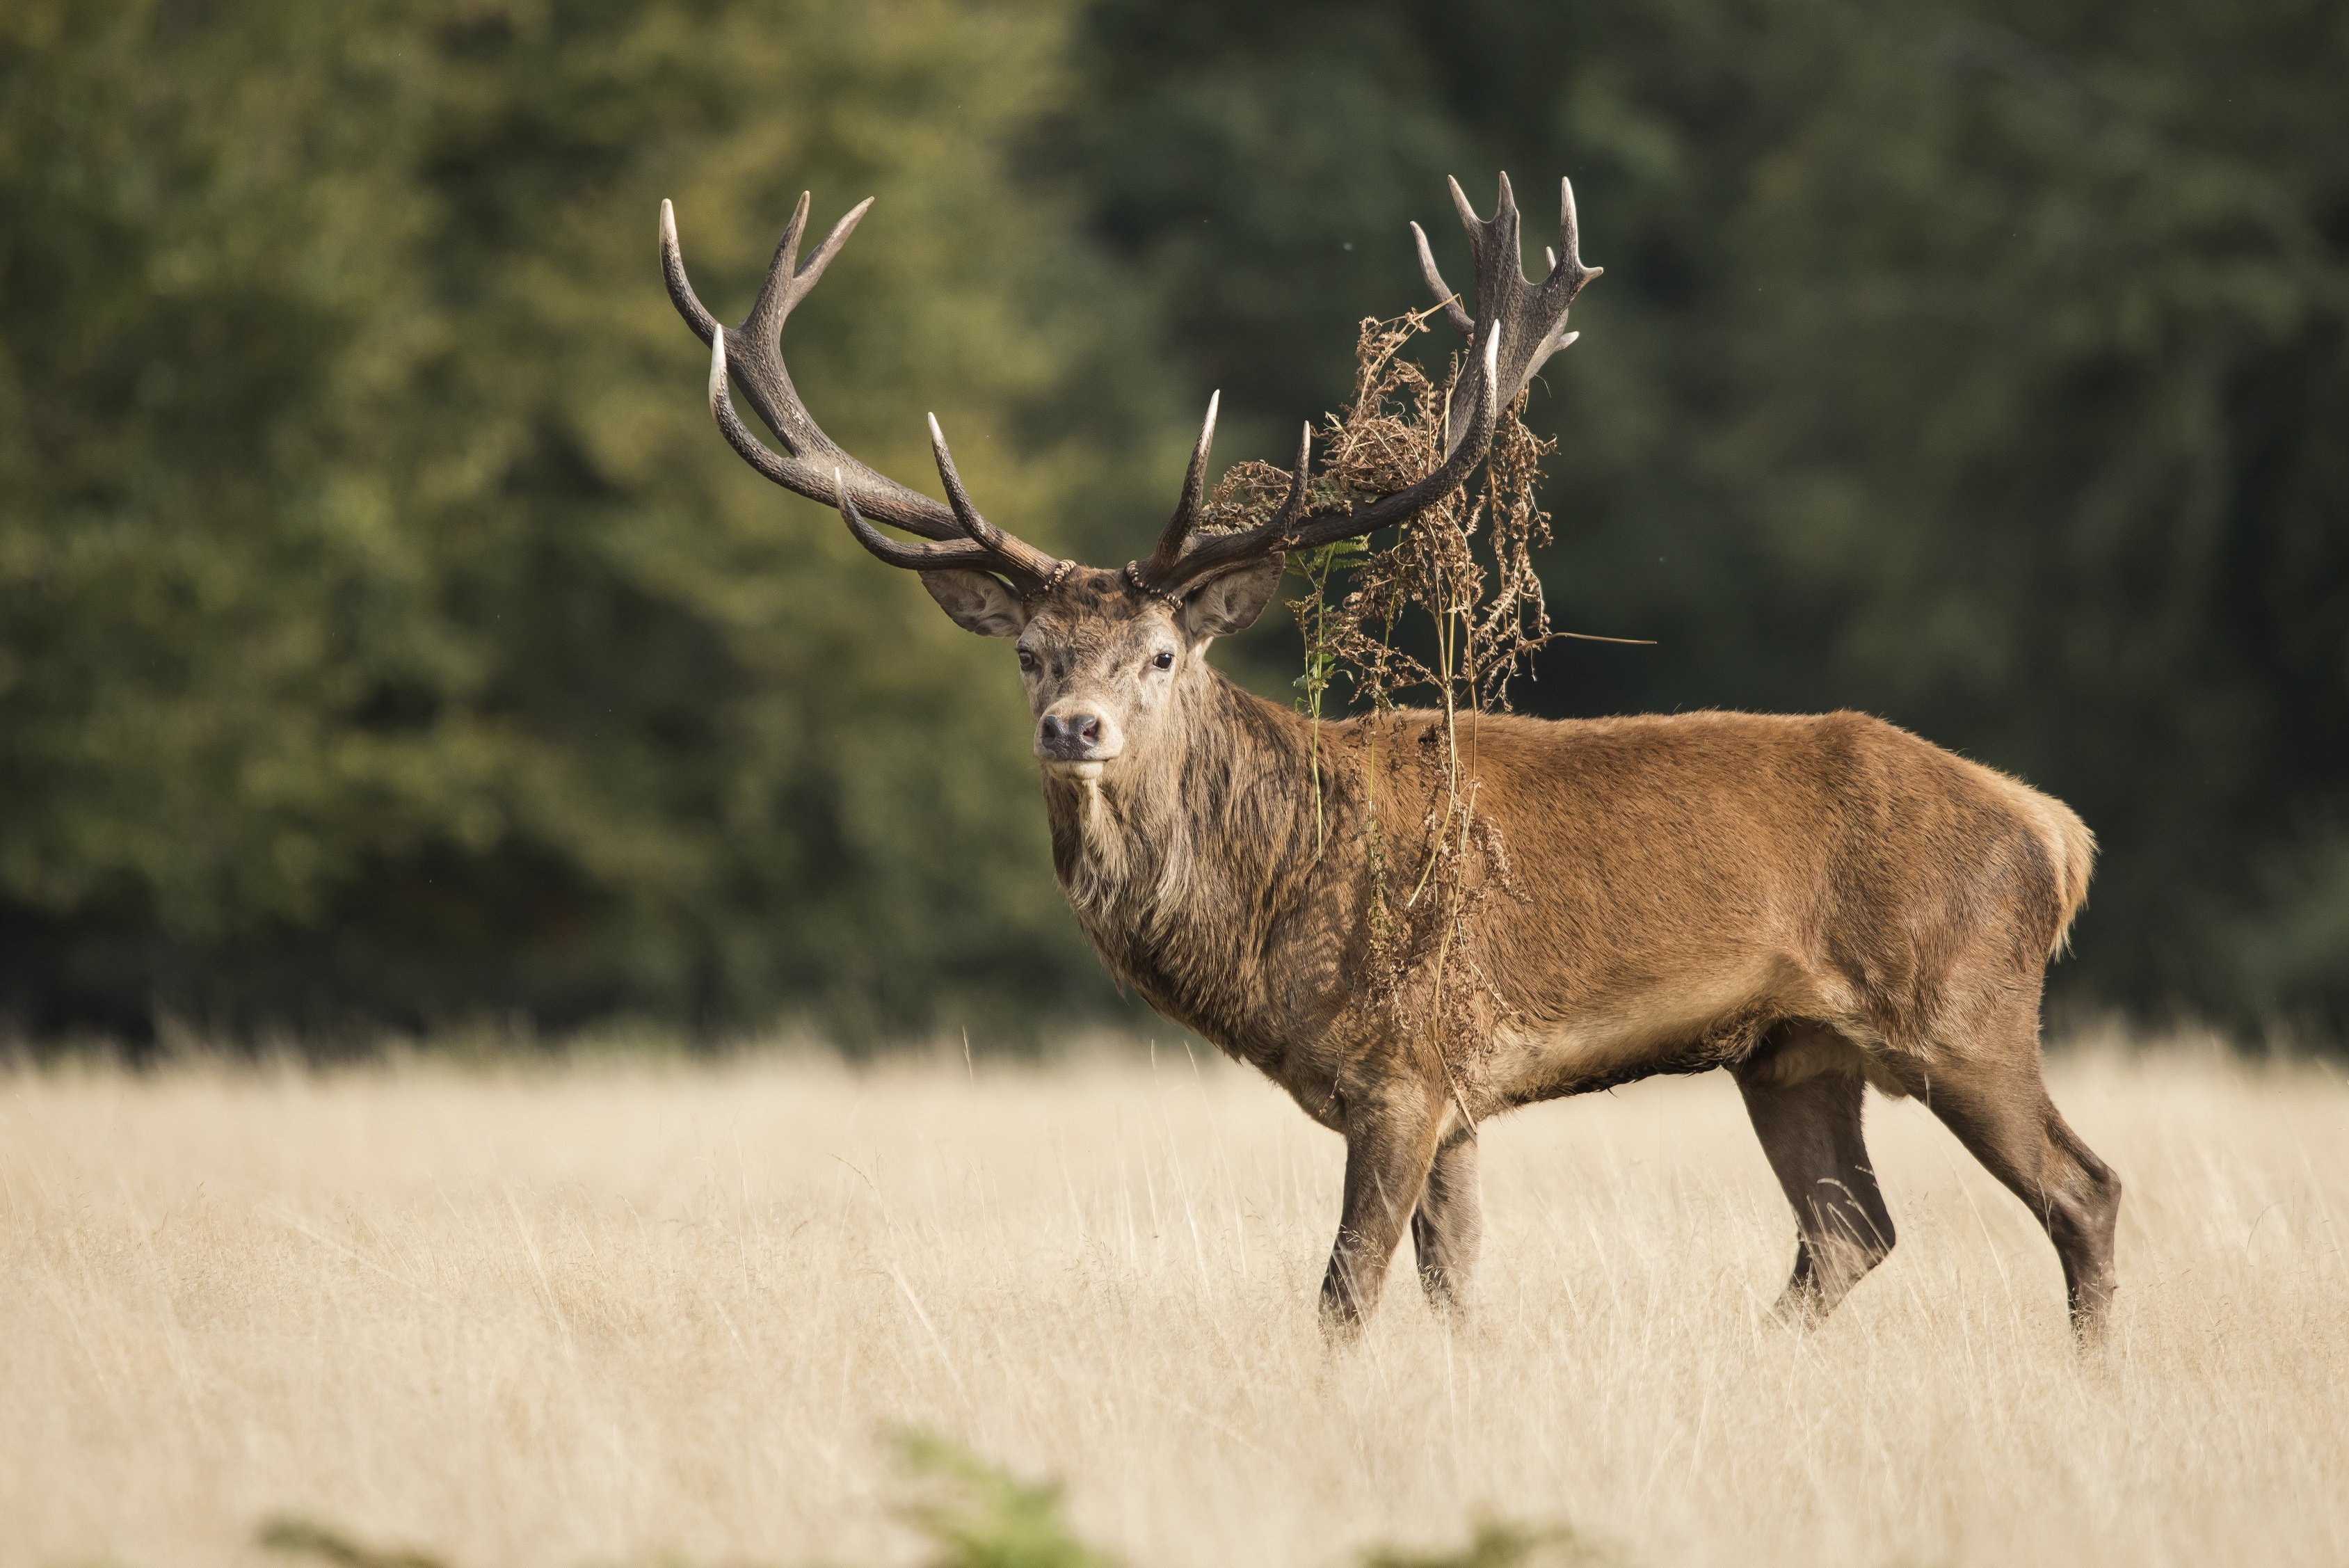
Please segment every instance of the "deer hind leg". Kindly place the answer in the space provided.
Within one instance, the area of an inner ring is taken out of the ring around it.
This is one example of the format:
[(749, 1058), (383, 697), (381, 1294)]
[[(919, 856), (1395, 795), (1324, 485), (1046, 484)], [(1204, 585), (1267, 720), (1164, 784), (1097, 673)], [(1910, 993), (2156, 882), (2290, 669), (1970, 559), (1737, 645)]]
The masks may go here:
[(2113, 1247), (2122, 1189), (2120, 1179), (2068, 1127), (2046, 1092), (2040, 1068), (2034, 1023), (2011, 1050), (1995, 1057), (1937, 1054), (1920, 1096), (1975, 1158), (2025, 1204), (2044, 1226), (2062, 1262), (2073, 1328), (2084, 1344), (2095, 1340), (2102, 1329), (2116, 1287)]
[(1395, 1083), (1345, 1099), (1344, 1126), (1347, 1146), (1340, 1224), (1319, 1296), (1324, 1327), (1338, 1337), (1355, 1331), (1375, 1307), (1402, 1232), (1422, 1200), (1449, 1103), (1447, 1097), (1417, 1083)]
[(1411, 1223), (1422, 1286), (1431, 1304), (1441, 1314), (1456, 1316), (1465, 1313), (1470, 1282), (1481, 1250), (1482, 1218), (1477, 1179), (1477, 1145), (1473, 1132), (1459, 1131), (1437, 1151)]
[(1803, 1024), (1783, 1031), (1735, 1072), (1755, 1132), (1796, 1218), (1798, 1239), (1794, 1272), (1775, 1308), (1783, 1317), (1814, 1323), (1830, 1312), (1860, 1279), (1892, 1251), (1896, 1232), (1864, 1146), (1862, 1126), (1864, 1086), (1857, 1048), (1821, 1027)]

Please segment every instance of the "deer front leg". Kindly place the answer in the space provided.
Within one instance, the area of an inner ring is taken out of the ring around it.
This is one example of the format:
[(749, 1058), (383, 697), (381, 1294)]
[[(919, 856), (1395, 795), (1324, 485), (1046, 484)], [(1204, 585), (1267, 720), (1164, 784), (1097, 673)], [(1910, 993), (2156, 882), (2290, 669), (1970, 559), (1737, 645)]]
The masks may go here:
[(1319, 1297), (1324, 1328), (1341, 1337), (1358, 1328), (1375, 1306), (1395, 1248), (1425, 1189), (1447, 1101), (1416, 1084), (1393, 1085), (1346, 1103), (1347, 1150), (1340, 1224)]
[(1435, 1155), (1412, 1222), (1420, 1278), (1429, 1303), (1441, 1314), (1456, 1318), (1465, 1313), (1470, 1282), (1481, 1247), (1481, 1201), (1477, 1185), (1476, 1142), (1472, 1129), (1456, 1128)]

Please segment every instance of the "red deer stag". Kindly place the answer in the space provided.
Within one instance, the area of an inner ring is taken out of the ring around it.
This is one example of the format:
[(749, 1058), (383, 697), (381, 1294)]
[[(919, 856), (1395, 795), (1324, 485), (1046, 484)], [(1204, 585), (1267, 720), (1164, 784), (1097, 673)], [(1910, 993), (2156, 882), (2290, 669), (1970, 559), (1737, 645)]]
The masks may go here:
[[(2043, 976), (2085, 896), (2095, 840), (2064, 805), (1870, 716), (1707, 712), (1568, 722), (1483, 715), (1460, 786), (1495, 850), (1476, 861), (1505, 890), (1467, 907), (1454, 971), (1482, 977), (1461, 1041), (1433, 1037), (1430, 1014), (1371, 974), (1384, 866), (1404, 879), (1433, 853), (1427, 759), (1445, 720), (1417, 711), (1321, 724), (1240, 689), (1206, 661), (1209, 643), (1256, 622), (1283, 576), (1285, 555), (1403, 524), (1463, 484), (1489, 451), (1499, 415), (1562, 347), (1569, 304), (1599, 270), (1580, 262), (1570, 185), (1550, 271), (1537, 284), (1522, 274), (1518, 214), (1505, 176), (1495, 217), (1482, 221), (1452, 185), (1475, 258), (1474, 315), (1445, 285), (1416, 224), (1422, 270), (1469, 347), (1448, 453), (1431, 473), (1390, 493), (1312, 499), (1309, 425), (1278, 512), (1253, 527), (1198, 528), (1216, 410), (1212, 400), (1177, 507), (1148, 559), (1105, 570), (1053, 558), (979, 514), (932, 419), (943, 504), (868, 469), (831, 441), (808, 413), (785, 367), (780, 334), (871, 204), (858, 204), (801, 265), (810, 205), (803, 194), (744, 323), (722, 329), (688, 284), (669, 204), (661, 206), (662, 265), (678, 310), (711, 349), (707, 398), (727, 441), (772, 483), (837, 509), (850, 533), (881, 562), (908, 569), (958, 626), (1014, 642), (1030, 703), (1058, 880), (1104, 963), (1162, 1013), (1260, 1069), (1347, 1143), (1340, 1227), (1320, 1293), (1326, 1321), (1350, 1329), (1371, 1311), (1407, 1223), (1426, 1293), (1440, 1310), (1460, 1306), (1480, 1247), (1476, 1127), (1509, 1108), (1669, 1073), (1729, 1069), (1797, 1221), (1798, 1250), (1780, 1310), (1815, 1320), (1889, 1252), (1895, 1233), (1862, 1139), (1863, 1085), (1920, 1098), (2042, 1221), (2063, 1263), (2075, 1330), (2092, 1333), (2111, 1303), (2119, 1180), (2068, 1127), (2043, 1086), (2038, 1035)], [(772, 451), (738, 416), (729, 378), (782, 443)]]

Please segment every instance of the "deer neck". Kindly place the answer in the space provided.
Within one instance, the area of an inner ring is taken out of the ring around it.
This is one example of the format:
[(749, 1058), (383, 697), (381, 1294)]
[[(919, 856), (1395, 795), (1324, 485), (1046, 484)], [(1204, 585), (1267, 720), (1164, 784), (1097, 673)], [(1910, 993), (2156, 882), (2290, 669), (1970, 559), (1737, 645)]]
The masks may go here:
[(1251, 1040), (1268, 1027), (1261, 959), (1273, 927), (1293, 913), (1317, 857), (1317, 828), (1309, 722), (1209, 670), (1184, 696), (1146, 757), (1096, 781), (1045, 779), (1057, 876), (1083, 929), (1112, 971), (1162, 1012), (1236, 1053), (1256, 1054)]

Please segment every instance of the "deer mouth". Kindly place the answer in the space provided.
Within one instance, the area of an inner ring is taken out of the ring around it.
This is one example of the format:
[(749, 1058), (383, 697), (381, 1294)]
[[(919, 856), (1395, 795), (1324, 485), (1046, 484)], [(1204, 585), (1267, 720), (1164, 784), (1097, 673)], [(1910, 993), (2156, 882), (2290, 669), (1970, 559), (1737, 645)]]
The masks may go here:
[(1044, 770), (1049, 775), (1058, 778), (1081, 782), (1097, 781), (1102, 777), (1106, 758), (1046, 758), (1041, 760)]

